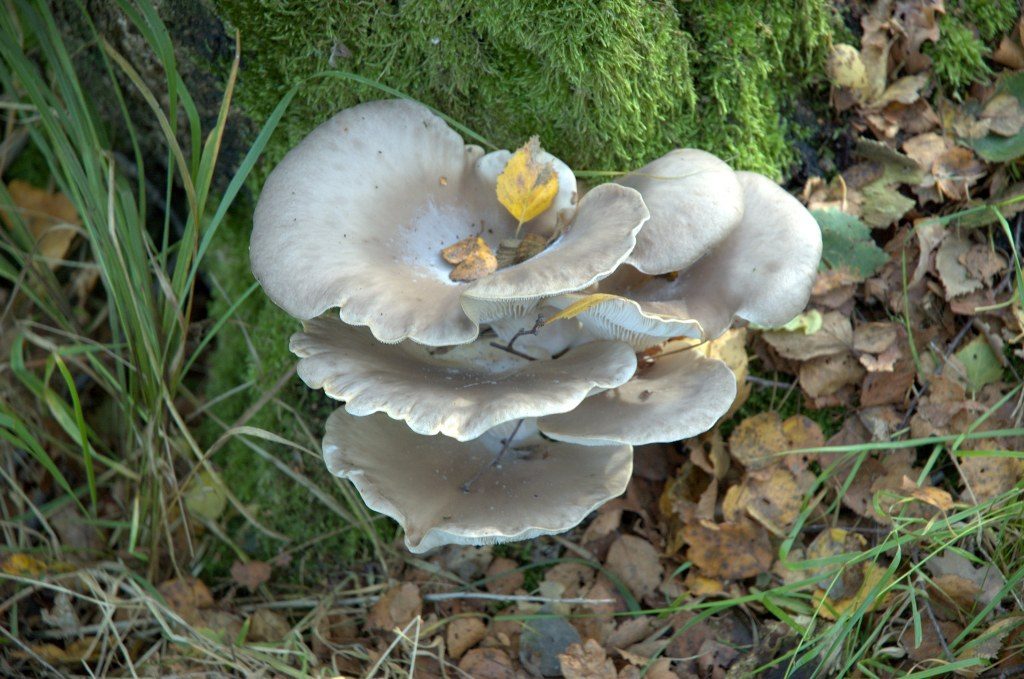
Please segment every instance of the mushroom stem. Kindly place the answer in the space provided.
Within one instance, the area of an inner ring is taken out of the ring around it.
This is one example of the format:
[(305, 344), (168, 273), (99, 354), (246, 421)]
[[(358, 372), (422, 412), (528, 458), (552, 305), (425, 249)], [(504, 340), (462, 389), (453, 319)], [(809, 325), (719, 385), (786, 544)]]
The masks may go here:
[(501, 448), (491, 463), (480, 468), (473, 477), (464, 483), (461, 487), (462, 493), (469, 493), (473, 484), (478, 480), (489, 467), (492, 468), (498, 467), (503, 457), (510, 447), (523, 422), (523, 418), (516, 422), (510, 435), (505, 439)]

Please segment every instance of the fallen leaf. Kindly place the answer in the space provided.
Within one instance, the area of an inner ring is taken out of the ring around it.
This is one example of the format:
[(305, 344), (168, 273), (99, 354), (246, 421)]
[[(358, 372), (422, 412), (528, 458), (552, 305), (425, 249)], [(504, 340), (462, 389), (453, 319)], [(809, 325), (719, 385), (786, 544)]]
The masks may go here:
[(480, 236), (474, 236), (462, 240), (442, 250), (442, 256), (447, 262), (456, 265), (449, 274), (451, 281), (467, 282), (479, 279), (497, 270), (498, 266), (498, 261), (488, 244)]
[(682, 537), (689, 546), (687, 557), (707, 576), (729, 579), (742, 579), (770, 571), (774, 558), (774, 553), (767, 532), (750, 519), (744, 518), (736, 522), (716, 523), (700, 521), (682, 527)]
[(524, 583), (524, 573), (518, 569), (518, 562), (505, 557), (496, 557), (487, 568), (485, 587), (489, 593), (512, 594)]
[[(965, 480), (966, 486), (961, 496), (961, 500), (970, 501), (985, 502), (1010, 491), (1015, 487), (1022, 475), (1022, 466), (1020, 460), (1007, 456), (999, 456), (997, 450), (991, 455), (966, 457), (961, 459), (959, 466)], [(980, 441), (978, 445), (995, 448), (994, 441), (986, 445)]]
[(538, 137), (534, 136), (523, 146), (516, 150), (497, 179), (496, 191), (499, 202), (522, 224), (531, 220), (546, 210), (552, 203), (558, 191), (558, 178), (552, 162), (541, 163), (536, 159), (543, 153)]
[(782, 421), (778, 413), (773, 411), (765, 411), (744, 419), (735, 428), (729, 437), (729, 451), (733, 458), (749, 469), (757, 469), (766, 467), (777, 461), (773, 456), (788, 449), (789, 441), (783, 429)]
[(859, 218), (833, 209), (812, 211), (822, 231), (823, 250), (822, 255), (823, 262), (833, 269), (846, 267), (865, 277), (871, 276), (889, 260), (888, 255), (874, 243), (869, 229)]
[[(919, 628), (921, 632), (921, 640), (919, 645), (915, 645), (914, 636), (915, 626), (909, 624), (900, 636), (900, 644), (914, 662), (921, 663), (929, 661), (945, 661), (945, 647), (962, 632), (963, 626), (953, 621), (938, 621), (939, 631), (934, 624), (921, 624)], [(942, 640), (938, 637), (941, 630)]]
[(799, 515), (803, 504), (803, 491), (793, 473), (784, 467), (774, 466), (766, 469), (748, 471), (740, 487), (740, 497), (739, 504), (744, 507), (749, 515), (774, 534), (784, 538)]
[(206, 469), (201, 469), (198, 473), (194, 474), (189, 481), (184, 491), (184, 498), (187, 509), (192, 513), (214, 522), (223, 514), (228, 502), (223, 485)]
[(29, 577), (36, 577), (45, 572), (46, 568), (45, 563), (28, 554), (22, 553), (14, 553), (6, 556), (0, 562), (0, 571), (12, 576)]
[(737, 385), (737, 394), (730, 409), (722, 416), (723, 420), (728, 419), (745, 403), (751, 394), (752, 386), (746, 379), (749, 373), (749, 358), (746, 351), (747, 328), (733, 328), (728, 330), (722, 335), (698, 346), (696, 350), (710, 358), (723, 361), (733, 372)]
[(972, 583), (977, 589), (977, 601), (983, 605), (987, 605), (997, 598), (1004, 589), (1006, 581), (1003, 575), (994, 564), (989, 563), (976, 566), (969, 560), (957, 552), (947, 548), (939, 556), (928, 559), (925, 563), (926, 569), (936, 578), (944, 576), (955, 576), (960, 577)]
[(888, 574), (886, 569), (872, 562), (865, 562), (864, 567), (864, 576), (862, 584), (856, 593), (849, 597), (836, 600), (826, 596), (824, 592), (820, 590), (814, 593), (813, 601), (817, 608), (818, 615), (828, 620), (837, 620), (846, 613), (857, 609), (866, 604), (866, 611), (872, 611), (884, 606), (889, 598), (889, 593), (885, 590), (892, 582), (892, 577)]
[(981, 120), (987, 121), (992, 132), (1005, 137), (1009, 137), (1018, 134), (1024, 126), (1024, 109), (1016, 97), (1006, 93), (997, 95), (987, 102), (979, 116)]
[(801, 387), (808, 396), (814, 399), (835, 395), (843, 387), (860, 383), (865, 373), (865, 369), (850, 353), (837, 355), (826, 356), (809, 360), (802, 364), (799, 371), (799, 379)]
[(38, 643), (29, 645), (31, 654), (18, 648), (10, 651), (12, 657), (26, 660), (30, 660), (37, 656), (47, 663), (78, 665), (95, 660), (99, 656), (99, 652), (103, 646), (95, 636), (87, 636), (71, 642), (64, 648), (52, 643)]
[(415, 618), (421, 614), (423, 602), (419, 589), (414, 583), (405, 582), (387, 590), (372, 607), (367, 617), (367, 628), (385, 631), (389, 631), (397, 627), (404, 627)]
[(168, 580), (160, 584), (157, 589), (170, 608), (190, 624), (194, 624), (199, 618), (199, 611), (212, 606), (214, 602), (212, 594), (207, 586), (199, 578), (186, 577)]
[[(59, 260), (65, 257), (77, 232), (80, 221), (73, 204), (67, 197), (60, 193), (52, 193), (19, 180), (12, 180), (7, 187), (13, 203), (18, 209), (40, 255), (51, 260)], [(4, 213), (3, 220), (9, 229), (13, 228), (13, 222), (9, 216)], [(60, 263), (56, 261), (50, 261), (49, 266), (54, 269)]]
[(978, 391), (984, 386), (998, 381), (1002, 378), (1003, 370), (999, 359), (984, 336), (979, 335), (956, 352), (955, 356), (964, 365), (968, 386), (974, 391)]
[(805, 550), (806, 561), (824, 562), (804, 568), (805, 577), (818, 576), (817, 587), (825, 594), (834, 599), (844, 599), (852, 596), (863, 586), (864, 576), (864, 562), (846, 567), (846, 563), (857, 553), (867, 549), (867, 540), (858, 533), (838, 528), (829, 528), (818, 533)]
[(661, 582), (663, 572), (659, 552), (647, 541), (635, 536), (626, 534), (619, 537), (610, 547), (605, 564), (609, 569), (621, 578), (623, 582), (639, 600), (653, 592)]
[(251, 591), (255, 591), (259, 586), (269, 581), (271, 574), (271, 566), (267, 563), (255, 560), (244, 563), (236, 561), (232, 564), (231, 571), (232, 579), (238, 584), (245, 587)]
[(970, 250), (971, 243), (965, 239), (954, 234), (948, 234), (936, 252), (935, 266), (946, 292), (946, 301), (951, 300), (955, 297), (983, 288), (983, 283), (977, 279), (972, 277), (965, 266), (961, 263), (960, 258)]
[(247, 641), (270, 643), (277, 643), (285, 641), (293, 629), (283, 616), (270, 609), (262, 608), (256, 610), (249, 619), (248, 633), (246, 637)]
[(803, 361), (815, 358), (847, 353), (852, 346), (853, 340), (852, 324), (848, 316), (838, 312), (829, 312), (823, 315), (820, 329), (812, 333), (798, 332), (789, 332), (776, 330), (763, 332), (761, 337), (784, 358)]
[(472, 617), (470, 618), (457, 618), (448, 624), (446, 630), (446, 643), (449, 656), (454, 660), (458, 660), (470, 649), (483, 640), (487, 633), (487, 626), (480, 618)]
[(469, 651), (464, 655), (459, 663), (459, 668), (467, 676), (476, 679), (516, 679), (516, 674), (511, 659), (505, 651), (497, 648), (476, 648)]
[(613, 661), (607, 657), (603, 647), (596, 641), (588, 638), (583, 645), (577, 644), (570, 645), (563, 654), (559, 655), (562, 674), (566, 679), (616, 679), (617, 675)]

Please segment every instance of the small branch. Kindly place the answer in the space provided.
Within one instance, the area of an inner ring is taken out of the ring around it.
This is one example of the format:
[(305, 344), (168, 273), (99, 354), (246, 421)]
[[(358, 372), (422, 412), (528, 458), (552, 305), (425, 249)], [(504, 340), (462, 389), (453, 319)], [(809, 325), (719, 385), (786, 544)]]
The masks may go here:
[(461, 487), (462, 493), (469, 493), (473, 484), (481, 477), (488, 468), (494, 468), (499, 466), (503, 457), (510, 447), (513, 440), (521, 427), (523, 420), (519, 419), (515, 425), (510, 435), (505, 439), (501, 448), (491, 463), (480, 468), (473, 477), (464, 483)]
[(788, 390), (794, 387), (794, 383), (785, 382), (766, 379), (754, 376), (748, 375), (745, 380), (750, 383), (758, 386)]
[(521, 337), (528, 335), (536, 336), (541, 328), (544, 326), (544, 319), (542, 315), (538, 315), (533, 327), (529, 329), (521, 329), (516, 332), (506, 345), (496, 342), (490, 342), (491, 346), (528, 360), (537, 360), (536, 358), (514, 348), (514, 343)]

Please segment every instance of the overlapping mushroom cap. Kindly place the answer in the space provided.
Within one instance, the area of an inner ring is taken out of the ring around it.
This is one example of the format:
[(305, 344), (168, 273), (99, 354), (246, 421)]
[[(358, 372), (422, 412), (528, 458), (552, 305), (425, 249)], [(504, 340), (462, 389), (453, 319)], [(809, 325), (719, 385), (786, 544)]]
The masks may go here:
[[(323, 451), (329, 470), (352, 481), (370, 507), (394, 517), (404, 528), (409, 549), (420, 552), (445, 543), (479, 544), (560, 532), (577, 524), (594, 508), (623, 491), (630, 475), (632, 445), (692, 437), (710, 428), (735, 400), (736, 383), (726, 364), (686, 350), (658, 351), (670, 338), (710, 339), (725, 331), (736, 317), (766, 325), (784, 324), (805, 306), (821, 253), (820, 232), (809, 212), (766, 177), (734, 171), (713, 155), (692, 149), (677, 150), (612, 183), (594, 187), (578, 201), (575, 177), (564, 163), (537, 148), (534, 159), (544, 169), (545, 197), (525, 219), (514, 217), (495, 191), (515, 155), (471, 146), (425, 106), (402, 100), (367, 102), (337, 114), (295, 147), (269, 176), (257, 204), (251, 247), (252, 270), (271, 299), (306, 324), (290, 343), (303, 381), (345, 404), (328, 419)], [(518, 241), (522, 229), (543, 245), (537, 250), (466, 280), (456, 279), (442, 252), (479, 238), (488, 252)], [(652, 348), (641, 363), (635, 351)]]

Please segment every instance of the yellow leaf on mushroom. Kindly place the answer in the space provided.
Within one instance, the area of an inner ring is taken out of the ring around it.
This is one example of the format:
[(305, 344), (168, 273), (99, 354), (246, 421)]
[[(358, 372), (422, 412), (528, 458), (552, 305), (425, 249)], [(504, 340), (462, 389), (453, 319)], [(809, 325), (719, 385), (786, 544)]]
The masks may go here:
[(573, 303), (544, 321), (545, 325), (552, 323), (559, 320), (572, 318), (584, 312), (590, 308), (602, 302), (615, 299), (622, 299), (618, 296), (606, 293), (594, 293), (583, 298)]
[(537, 157), (542, 151), (538, 137), (534, 136), (515, 152), (497, 179), (496, 191), (499, 202), (522, 224), (536, 217), (550, 206), (558, 191), (558, 177), (551, 162), (543, 163), (538, 162)]

